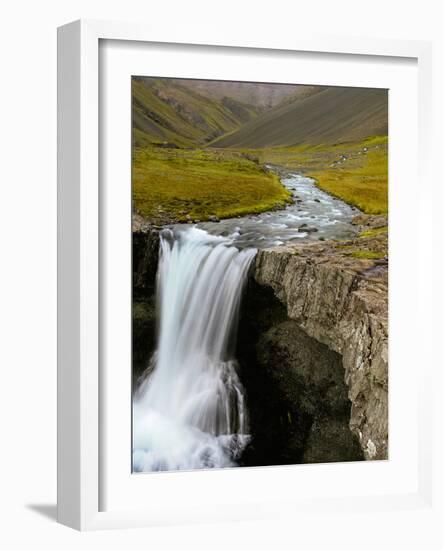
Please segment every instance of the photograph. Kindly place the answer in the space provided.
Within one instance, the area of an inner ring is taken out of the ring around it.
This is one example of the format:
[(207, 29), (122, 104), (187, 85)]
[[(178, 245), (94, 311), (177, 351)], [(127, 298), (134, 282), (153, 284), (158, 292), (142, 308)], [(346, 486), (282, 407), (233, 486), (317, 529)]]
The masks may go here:
[(388, 89), (341, 86), (189, 79), (133, 75), (131, 79), (132, 307), (132, 450), (132, 473), (381, 460), (388, 458)]

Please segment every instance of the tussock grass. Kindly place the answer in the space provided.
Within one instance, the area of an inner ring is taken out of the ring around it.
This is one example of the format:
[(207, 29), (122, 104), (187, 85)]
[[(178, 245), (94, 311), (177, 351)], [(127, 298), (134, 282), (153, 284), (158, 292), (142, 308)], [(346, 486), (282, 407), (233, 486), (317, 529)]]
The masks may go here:
[(280, 182), (277, 176), (266, 171), (253, 160), (240, 153), (231, 151), (216, 151), (197, 149), (168, 149), (149, 147), (140, 149), (134, 149), (132, 179), (134, 209), (146, 218), (156, 223), (181, 222), (198, 220), (203, 221), (215, 216), (222, 218), (258, 213), (278, 207), (282, 207), (291, 201), (291, 194)]
[(340, 166), (312, 174), (320, 188), (356, 207), (368, 214), (385, 214), (388, 210), (388, 161), (386, 149), (374, 149), (369, 151), (359, 159), (352, 159)]

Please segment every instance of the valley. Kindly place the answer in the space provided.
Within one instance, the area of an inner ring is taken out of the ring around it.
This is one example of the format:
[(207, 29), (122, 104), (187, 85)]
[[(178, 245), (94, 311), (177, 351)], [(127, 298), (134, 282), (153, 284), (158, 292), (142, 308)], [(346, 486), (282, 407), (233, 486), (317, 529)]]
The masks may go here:
[(387, 90), (225, 82), (134, 77), (133, 82), (132, 185), (133, 211), (132, 221), (133, 444), (133, 472), (388, 459), (388, 161)]

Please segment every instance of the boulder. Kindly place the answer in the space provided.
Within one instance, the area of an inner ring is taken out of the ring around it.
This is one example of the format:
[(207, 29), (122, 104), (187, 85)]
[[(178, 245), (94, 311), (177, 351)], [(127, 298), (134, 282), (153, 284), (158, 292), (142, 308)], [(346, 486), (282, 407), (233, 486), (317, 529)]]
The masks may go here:
[(314, 227), (310, 227), (305, 224), (304, 223), (302, 227), (301, 225), (298, 229), (298, 232), (302, 232), (311, 233), (318, 232), (318, 229)]

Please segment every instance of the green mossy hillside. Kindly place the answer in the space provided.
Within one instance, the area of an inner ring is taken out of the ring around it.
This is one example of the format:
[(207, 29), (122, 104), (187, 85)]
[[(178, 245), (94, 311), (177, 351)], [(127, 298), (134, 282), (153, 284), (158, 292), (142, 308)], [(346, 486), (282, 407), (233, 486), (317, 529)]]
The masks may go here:
[(291, 201), (291, 194), (281, 183), (276, 175), (267, 171), (257, 163), (254, 157), (233, 151), (219, 151), (196, 149), (171, 149), (152, 147), (134, 149), (132, 177), (134, 210), (153, 223), (160, 225), (173, 222), (202, 221), (214, 218), (225, 218), (261, 212), (275, 208), (280, 208)]
[(218, 136), (236, 129), (241, 125), (257, 115), (258, 110), (250, 105), (244, 104), (231, 98), (218, 99), (206, 97), (192, 90), (176, 81), (165, 79), (132, 77), (132, 101), (133, 145), (137, 147), (144, 147), (153, 144), (160, 145), (164, 144), (182, 147), (201, 146)]
[(317, 181), (318, 186), (329, 193), (355, 206), (367, 214), (386, 214), (388, 210), (388, 162), (387, 139), (381, 138), (379, 142), (363, 144), (357, 155), (349, 153), (345, 160), (331, 165), (328, 169), (311, 173)]

